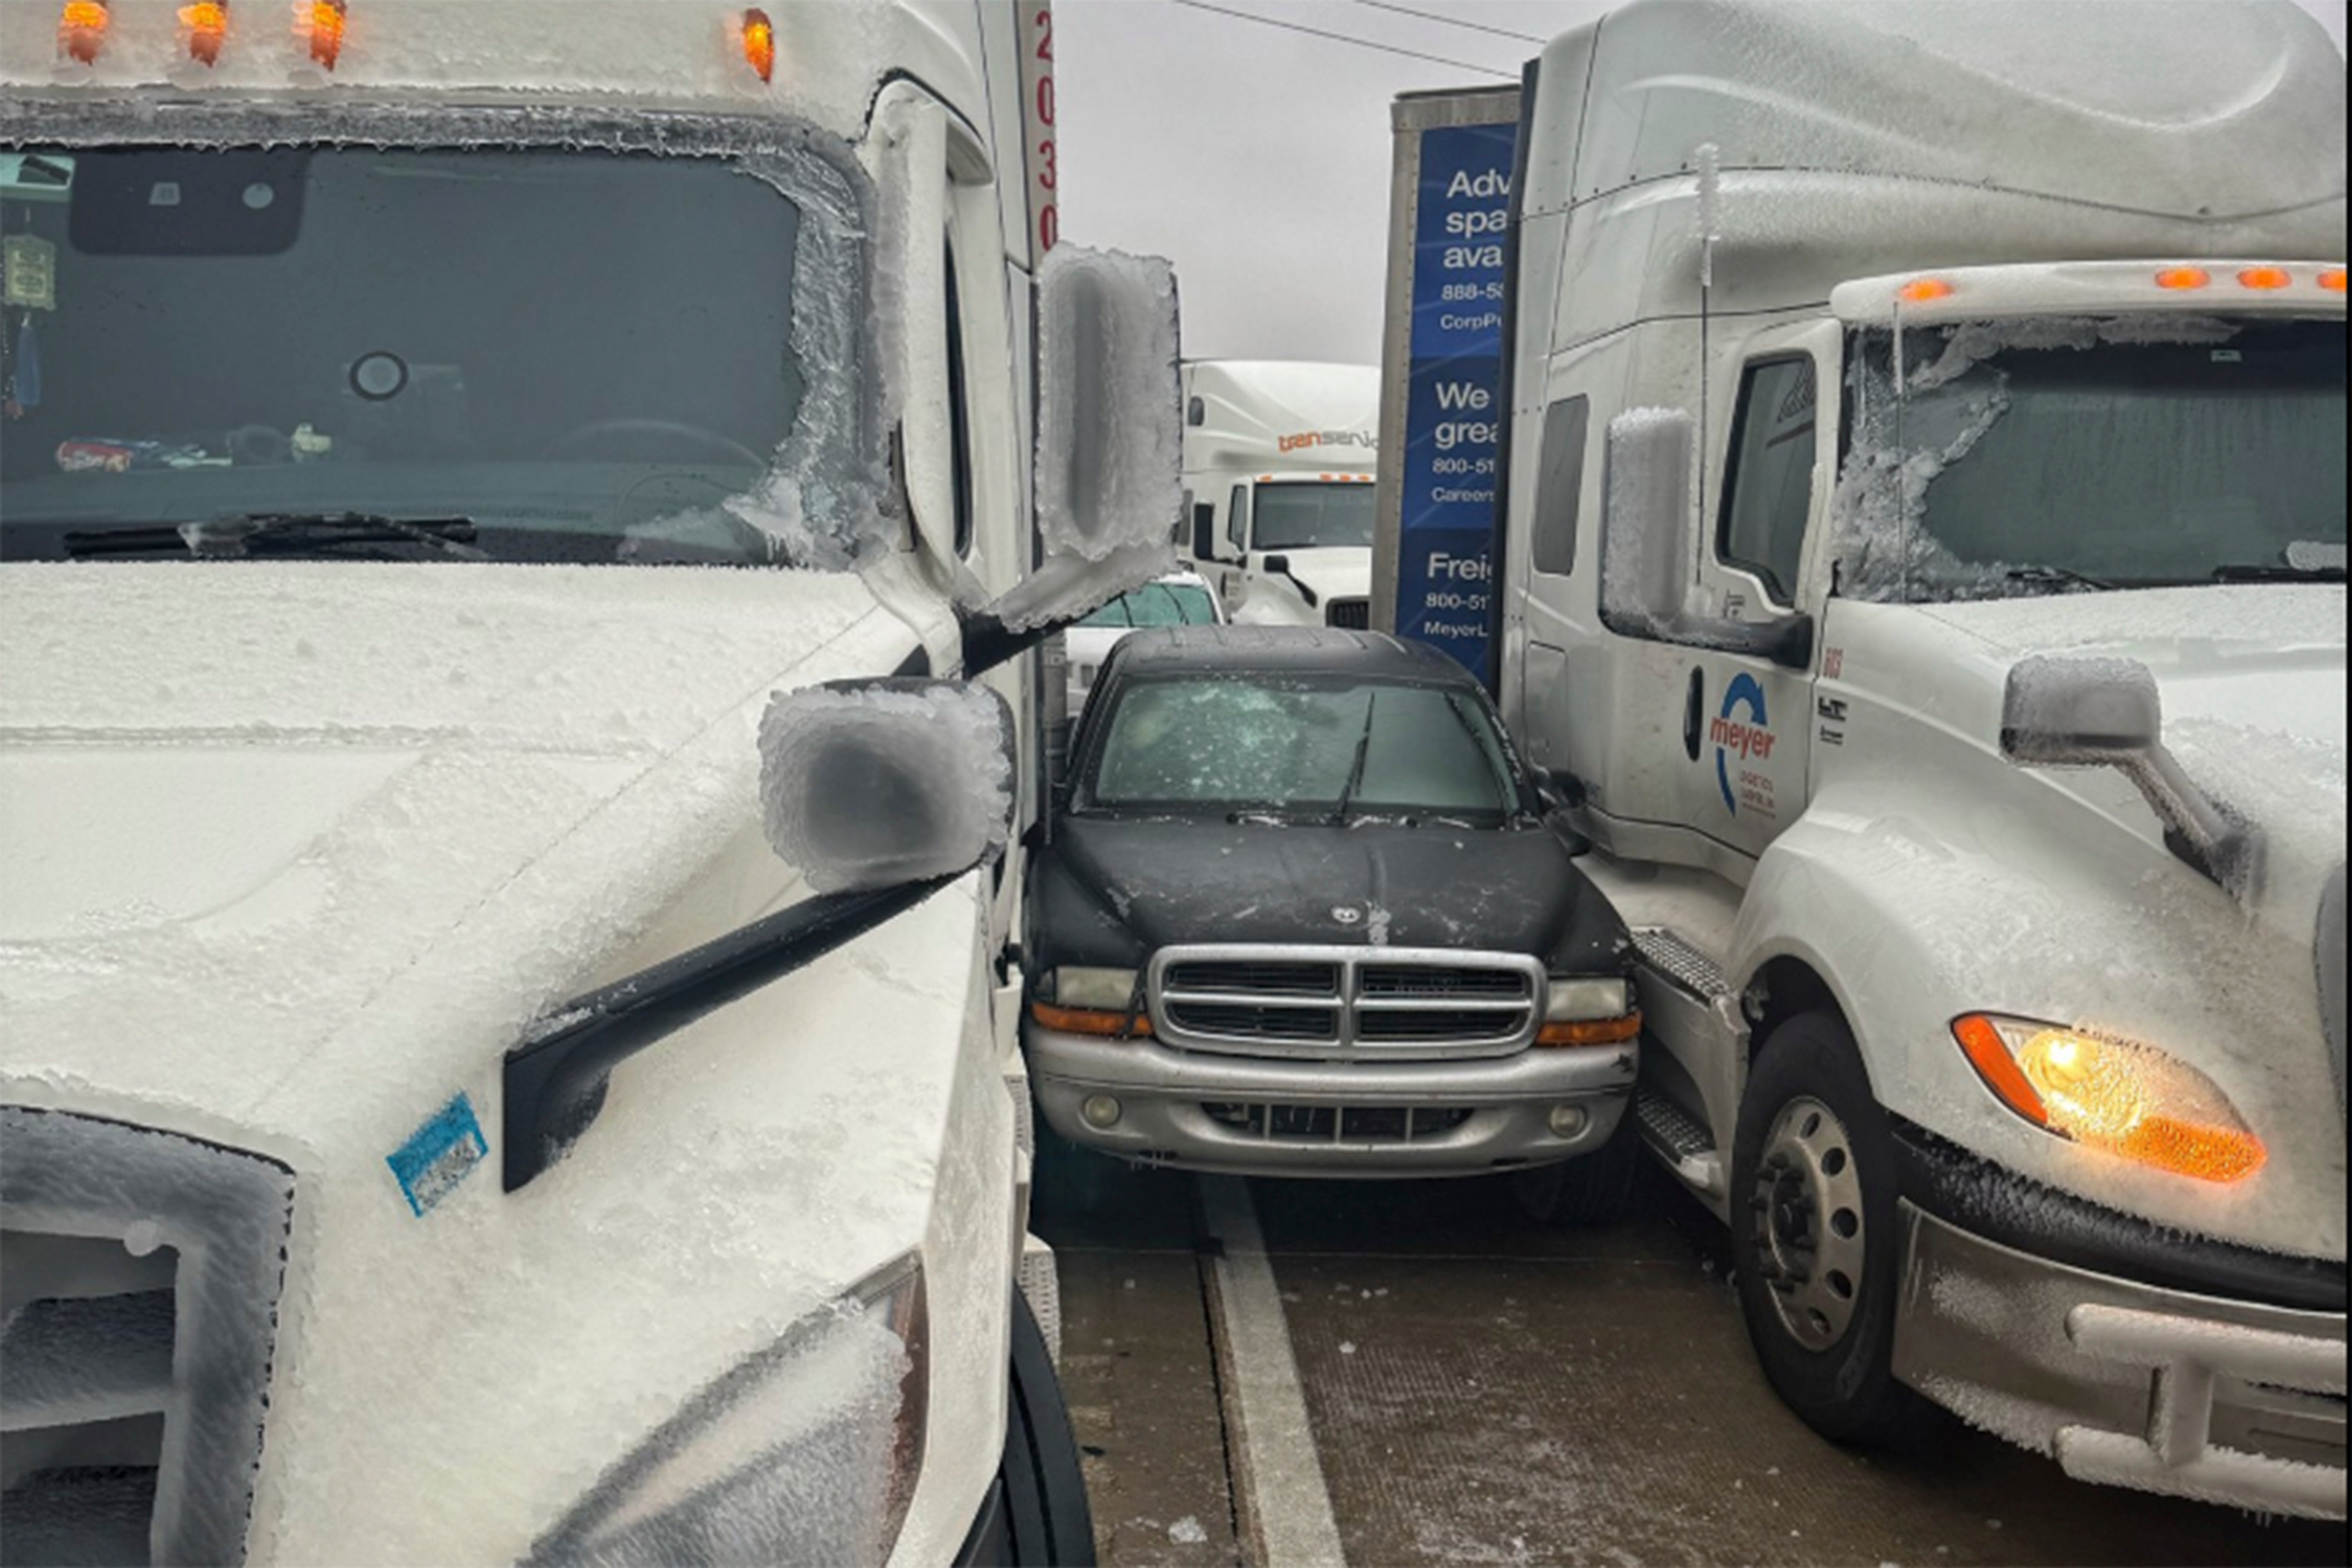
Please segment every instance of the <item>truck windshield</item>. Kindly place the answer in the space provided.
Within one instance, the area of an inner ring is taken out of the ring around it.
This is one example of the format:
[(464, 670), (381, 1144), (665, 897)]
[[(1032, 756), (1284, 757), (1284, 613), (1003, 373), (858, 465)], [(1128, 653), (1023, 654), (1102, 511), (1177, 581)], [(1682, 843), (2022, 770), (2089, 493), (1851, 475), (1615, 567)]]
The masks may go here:
[(2343, 322), (2124, 320), (1977, 324), (1905, 332), (1900, 387), (1889, 332), (1864, 333), (1850, 380), (1853, 419), (1838, 504), (1842, 591), (1870, 598), (1936, 600), (2246, 580), (2342, 580), (2346, 538), (2347, 332)]
[(1459, 692), (1406, 684), (1216, 677), (1137, 681), (1120, 689), (1084, 792), (1091, 807), (1224, 813), (1237, 810), (1313, 815), (1348, 808), (1363, 812), (1500, 817), (1512, 795), (1508, 771), (1491, 720), (1481, 705)]
[(1258, 485), (1255, 490), (1252, 548), (1262, 552), (1327, 547), (1370, 547), (1373, 538), (1375, 486), (1360, 481), (1344, 482), (1283, 482)]
[[(177, 553), (176, 528), (230, 520), (298, 521), (278, 542), (348, 559), (416, 556), (414, 521), (467, 520), (471, 547), (499, 561), (766, 563), (768, 538), (717, 507), (760, 479), (796, 420), (803, 381), (793, 338), (797, 207), (774, 186), (719, 159), (582, 151), (442, 151), (281, 149), (27, 152), (0, 155), (0, 228), (6, 248), (5, 423), (0, 431), (0, 554), (106, 558)], [(394, 521), (350, 552), (331, 528), (361, 515)]]

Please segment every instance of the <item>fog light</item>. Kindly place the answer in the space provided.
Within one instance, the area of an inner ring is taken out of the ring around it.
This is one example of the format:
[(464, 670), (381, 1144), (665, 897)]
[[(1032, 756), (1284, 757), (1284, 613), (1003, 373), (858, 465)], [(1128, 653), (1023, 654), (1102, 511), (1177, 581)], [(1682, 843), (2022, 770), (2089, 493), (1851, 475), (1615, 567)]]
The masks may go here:
[(1122, 1117), (1122, 1106), (1115, 1097), (1108, 1095), (1095, 1095), (1087, 1098), (1081, 1106), (1081, 1116), (1087, 1124), (1097, 1129), (1108, 1129), (1115, 1125)]
[(1589, 1122), (1589, 1114), (1580, 1105), (1562, 1104), (1551, 1108), (1548, 1120), (1550, 1131), (1557, 1137), (1567, 1139), (1577, 1137), (1584, 1131)]

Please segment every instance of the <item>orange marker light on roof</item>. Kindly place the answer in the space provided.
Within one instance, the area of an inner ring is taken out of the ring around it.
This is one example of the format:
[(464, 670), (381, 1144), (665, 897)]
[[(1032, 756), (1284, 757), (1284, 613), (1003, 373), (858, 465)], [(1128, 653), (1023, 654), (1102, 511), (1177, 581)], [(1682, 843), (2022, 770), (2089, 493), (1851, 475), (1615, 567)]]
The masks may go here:
[(2192, 290), (2208, 287), (2211, 281), (2211, 274), (2204, 268), (2191, 266), (2180, 266), (2161, 269), (2156, 276), (2155, 280), (2159, 288), (2170, 290)]
[(740, 26), (742, 48), (746, 60), (763, 83), (772, 79), (776, 50), (773, 24), (765, 11), (753, 7), (743, 14)]
[(60, 10), (58, 33), (59, 55), (87, 65), (93, 63), (103, 45), (110, 19), (107, 0), (68, 0)]
[(2326, 290), (2345, 293), (2347, 289), (2347, 270), (2342, 268), (2322, 270), (2318, 275), (2317, 280), (2320, 288)]
[(176, 14), (184, 32), (188, 52), (193, 58), (208, 67), (215, 66), (226, 40), (228, 7), (227, 0), (197, 0), (193, 4), (183, 5)]
[(1896, 298), (1903, 302), (1916, 304), (1943, 300), (1951, 297), (1955, 291), (1953, 285), (1945, 279), (1928, 278), (1916, 279), (1901, 287), (1896, 292)]
[(2237, 280), (2242, 287), (2261, 290), (2273, 290), (2290, 287), (2294, 279), (2286, 268), (2272, 266), (2246, 268), (2237, 274)]
[(348, 0), (311, 0), (309, 9), (309, 52), (312, 59), (330, 71), (335, 68), (342, 45), (347, 23)]

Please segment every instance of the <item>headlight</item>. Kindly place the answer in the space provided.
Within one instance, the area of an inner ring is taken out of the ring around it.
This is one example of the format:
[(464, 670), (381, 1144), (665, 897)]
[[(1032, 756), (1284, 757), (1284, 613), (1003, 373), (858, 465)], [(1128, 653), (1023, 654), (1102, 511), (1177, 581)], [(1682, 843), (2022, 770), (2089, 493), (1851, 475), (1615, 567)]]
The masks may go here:
[(1536, 1044), (1548, 1046), (1617, 1045), (1637, 1038), (1642, 1020), (1634, 1007), (1631, 983), (1621, 977), (1551, 976), (1548, 982), (1544, 1019)]
[(1137, 972), (1132, 969), (1066, 965), (1053, 970), (1053, 1000), (1065, 1007), (1129, 1010), (1135, 994)]
[(1132, 969), (1066, 965), (1049, 971), (1039, 994), (1030, 1004), (1030, 1016), (1044, 1027), (1066, 1033), (1120, 1038), (1146, 1034), (1150, 1031), (1137, 991), (1137, 972)]
[(2011, 1110), (2054, 1134), (2167, 1171), (2218, 1183), (2243, 1180), (2263, 1165), (2267, 1151), (2217, 1085), (2199, 1070), (2149, 1046), (2076, 1029), (2001, 1016), (1968, 1014), (1952, 1023), (1954, 1036), (1987, 1086)]
[(688, 1398), (678, 1415), (607, 1473), (556, 1528), (533, 1544), (530, 1563), (603, 1563), (615, 1568), (742, 1562), (878, 1563), (888, 1557), (904, 1520), (922, 1458), (928, 1384), (925, 1299), (920, 1268), (909, 1258), (883, 1271), (866, 1286), (798, 1322), (778, 1341)]

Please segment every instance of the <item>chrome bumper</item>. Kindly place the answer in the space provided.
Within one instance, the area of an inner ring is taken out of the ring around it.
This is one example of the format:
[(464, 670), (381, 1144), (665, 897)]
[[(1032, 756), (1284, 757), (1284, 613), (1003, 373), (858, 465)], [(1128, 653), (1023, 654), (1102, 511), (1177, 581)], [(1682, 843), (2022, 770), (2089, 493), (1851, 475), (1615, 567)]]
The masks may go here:
[[(1153, 1039), (1111, 1040), (1046, 1030), (1031, 1023), (1024, 1035), (1036, 1099), (1050, 1125), (1070, 1141), (1142, 1162), (1243, 1174), (1350, 1177), (1465, 1175), (1556, 1161), (1597, 1150), (1611, 1135), (1630, 1098), (1638, 1056), (1633, 1047), (1532, 1048), (1493, 1059), (1370, 1064), (1283, 1061), (1178, 1051)], [(1227, 1124), (1205, 1109), (1211, 1105), (1468, 1112), (1453, 1126), (1410, 1140), (1343, 1136), (1337, 1116), (1330, 1133), (1313, 1136), (1278, 1134), (1268, 1117), (1260, 1131)], [(1096, 1095), (1117, 1100), (1118, 1118), (1107, 1128), (1089, 1123), (1081, 1108)], [(1579, 1107), (1582, 1124), (1564, 1137), (1551, 1129), (1554, 1106)]]
[(2347, 1510), (2346, 1314), (2297, 1310), (2164, 1289), (2048, 1261), (1982, 1238), (1905, 1202), (1902, 1206), (1905, 1255), (1894, 1354), (1895, 1375), (1969, 1422), (2054, 1458), (2074, 1479), (2300, 1517), (2343, 1519)]

